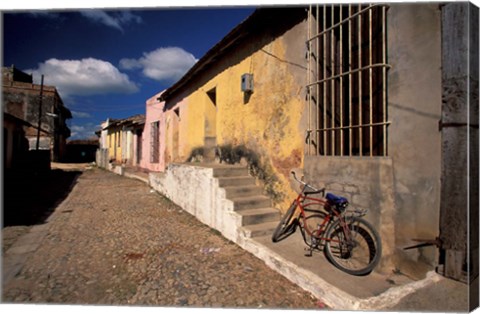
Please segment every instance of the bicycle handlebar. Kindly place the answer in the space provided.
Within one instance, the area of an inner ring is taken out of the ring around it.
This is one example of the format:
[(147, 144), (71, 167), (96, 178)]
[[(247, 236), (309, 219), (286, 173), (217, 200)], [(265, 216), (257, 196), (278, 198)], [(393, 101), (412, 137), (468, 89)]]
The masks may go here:
[(298, 182), (304, 185), (303, 191), (306, 187), (314, 191), (311, 192), (307, 192), (307, 193), (312, 194), (320, 193), (325, 194), (325, 188), (319, 189), (301, 180), (296, 177), (296, 173), (293, 171), (291, 171), (291, 175), (292, 174), (294, 179)]

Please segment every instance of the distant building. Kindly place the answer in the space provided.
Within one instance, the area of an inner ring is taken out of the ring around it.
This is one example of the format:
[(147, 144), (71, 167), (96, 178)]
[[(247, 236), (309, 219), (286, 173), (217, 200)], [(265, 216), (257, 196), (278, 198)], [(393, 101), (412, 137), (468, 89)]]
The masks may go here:
[(145, 115), (139, 114), (123, 119), (107, 119), (102, 125), (102, 129), (96, 132), (99, 137), (99, 147), (105, 156), (97, 157), (97, 162), (101, 159), (101, 166), (106, 167), (106, 161), (112, 162), (118, 164), (139, 165), (141, 158), (141, 153), (142, 143), (141, 145), (142, 134), (145, 122)]
[(99, 146), (96, 153), (96, 157), (95, 161), (98, 166), (104, 168), (108, 168), (109, 161), (110, 159), (109, 157), (108, 128), (107, 128), (110, 123), (111, 119), (107, 117), (107, 120), (101, 123), (101, 128), (94, 133), (98, 136), (98, 144)]
[(2, 101), (3, 113), (20, 120), (24, 121), (23, 127), (23, 131), (28, 142), (28, 149), (31, 150), (50, 150), (50, 156), (52, 161), (60, 161), (64, 157), (66, 150), (66, 140), (70, 135), (70, 131), (66, 124), (66, 120), (72, 118), (70, 110), (64, 106), (63, 102), (57, 90), (54, 86), (41, 85), (33, 83), (32, 76), (21, 71), (13, 67), (2, 67)]
[(25, 135), (24, 129), (32, 126), (29, 123), (10, 114), (4, 112), (3, 117), (3, 151), (4, 169), (10, 169), (20, 167), (25, 159), (28, 151), (28, 141)]
[(67, 141), (67, 152), (65, 158), (65, 162), (76, 163), (85, 163), (94, 162), (96, 157), (96, 152), (99, 146), (98, 140), (94, 138), (94, 139), (75, 140), (71, 140)]

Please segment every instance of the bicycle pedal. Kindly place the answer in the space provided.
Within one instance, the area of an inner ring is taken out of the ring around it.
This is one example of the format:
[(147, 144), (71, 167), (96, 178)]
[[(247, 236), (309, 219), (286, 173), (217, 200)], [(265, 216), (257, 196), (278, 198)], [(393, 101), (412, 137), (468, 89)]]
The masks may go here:
[(309, 248), (304, 248), (304, 249), (306, 252), (305, 251), (304, 256), (311, 257), (313, 256), (313, 251)]

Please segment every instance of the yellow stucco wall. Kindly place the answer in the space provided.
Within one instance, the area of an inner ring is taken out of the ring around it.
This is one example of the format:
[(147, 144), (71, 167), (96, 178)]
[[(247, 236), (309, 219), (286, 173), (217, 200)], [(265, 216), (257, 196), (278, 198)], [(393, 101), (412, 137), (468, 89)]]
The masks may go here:
[(116, 161), (122, 162), (122, 135), (123, 135), (121, 131), (119, 129), (117, 133), (116, 153), (115, 157)]
[(188, 158), (191, 153), (192, 149), (203, 147), (205, 134), (204, 125), (205, 107), (206, 95), (203, 89), (195, 92), (185, 99), (183, 105), (180, 109), (180, 113), (179, 134), (180, 134), (179, 141), (179, 158)]
[(107, 135), (108, 149), (109, 160), (110, 158), (111, 160), (114, 156), (114, 152), (113, 148), (114, 142), (114, 138), (113, 134), (109, 131)]
[(117, 129), (111, 129), (113, 130), (109, 130), (107, 135), (108, 143), (109, 155), (109, 159), (113, 159), (116, 161), (121, 162), (122, 155), (121, 138), (121, 130)]
[(180, 137), (179, 126), (182, 121), (179, 116), (174, 110), (179, 110), (178, 109), (173, 109), (166, 112), (165, 117), (165, 133), (166, 133), (164, 138), (165, 142), (165, 162), (168, 163), (174, 161), (183, 161), (183, 157), (179, 157), (180, 151), (179, 147), (180, 143)]
[[(194, 149), (203, 146), (205, 136), (216, 136), (217, 145), (245, 146), (259, 155), (261, 162), (277, 179), (272, 188), (281, 196), (275, 205), (284, 209), (295, 194), (290, 187), (288, 177), (292, 168), (302, 167), (303, 159), (304, 132), (301, 126), (301, 122), (304, 104), (303, 81), (298, 81), (298, 71), (303, 72), (289, 62), (283, 38), (279, 37), (266, 46), (233, 65), (205, 80), (204, 84), (184, 97), (179, 124), (179, 159), (186, 160)], [(254, 93), (247, 97), (240, 89), (241, 76), (245, 73), (254, 73)], [(213, 105), (207, 93), (215, 88), (216, 94), (216, 109)], [(215, 121), (215, 126), (208, 126), (209, 121)], [(296, 76), (291, 73), (297, 71)]]

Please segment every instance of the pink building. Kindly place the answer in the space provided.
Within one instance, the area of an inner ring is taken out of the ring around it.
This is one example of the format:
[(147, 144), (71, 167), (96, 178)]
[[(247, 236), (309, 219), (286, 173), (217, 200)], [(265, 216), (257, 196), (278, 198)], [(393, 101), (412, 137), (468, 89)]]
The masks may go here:
[(140, 167), (155, 172), (163, 172), (168, 164), (172, 162), (182, 162), (189, 158), (181, 153), (184, 149), (184, 143), (179, 140), (181, 132), (183, 134), (190, 131), (186, 129), (186, 125), (182, 128), (180, 125), (180, 110), (186, 110), (186, 101), (182, 99), (170, 107), (166, 106), (164, 102), (157, 99), (162, 95), (163, 91), (146, 100), (146, 107), (145, 124), (141, 140), (142, 144), (141, 153)]
[(165, 132), (165, 116), (163, 111), (165, 103), (158, 100), (158, 99), (163, 92), (160, 92), (146, 101), (146, 113), (144, 130), (142, 136), (142, 151), (140, 163), (140, 167), (152, 171), (164, 171), (165, 167), (165, 161), (164, 156), (165, 144), (163, 139)]

